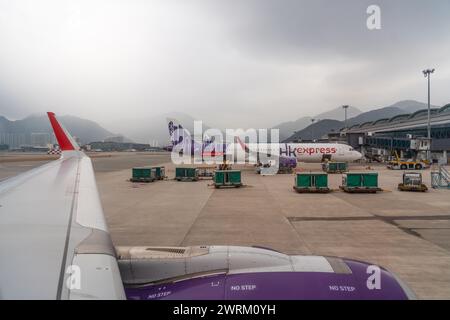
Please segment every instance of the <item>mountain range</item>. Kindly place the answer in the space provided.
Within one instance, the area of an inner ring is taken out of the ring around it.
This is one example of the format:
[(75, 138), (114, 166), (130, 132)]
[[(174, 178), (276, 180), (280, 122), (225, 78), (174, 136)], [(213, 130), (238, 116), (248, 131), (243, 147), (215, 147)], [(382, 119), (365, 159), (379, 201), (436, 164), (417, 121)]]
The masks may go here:
[[(345, 120), (345, 115), (344, 111), (341, 106), (336, 108), (331, 110), (311, 117), (310, 116), (302, 117), (294, 121), (290, 121), (281, 123), (273, 127), (273, 129), (279, 129), (279, 133), (280, 141), (284, 140), (291, 136), (296, 131), (304, 129), (312, 124), (312, 118), (316, 121), (325, 119), (338, 120)], [(363, 112), (355, 107), (350, 106), (347, 110), (347, 118), (355, 117)]]
[[(49, 142), (53, 141), (53, 132), (49, 122), (47, 116), (43, 115), (32, 115), (20, 120), (11, 121), (0, 115), (0, 144), (7, 144), (11, 147), (18, 147), (21, 145), (44, 145)], [(84, 119), (68, 115), (57, 117), (70, 133), (77, 138), (82, 145), (94, 141), (101, 141), (115, 135), (102, 127), (94, 121)]]
[[(389, 106), (375, 109), (365, 112), (360, 113), (353, 117), (348, 117), (348, 127), (357, 124), (361, 124), (365, 122), (378, 120), (384, 118), (390, 118), (397, 115), (404, 114), (409, 114), (428, 107), (426, 103), (419, 102), (414, 100), (404, 100), (395, 103)], [(316, 139), (320, 138), (329, 132), (337, 131), (345, 126), (345, 122), (337, 119), (325, 119), (309, 125), (297, 131), (284, 140), (280, 139), (282, 141), (290, 141), (303, 139), (305, 140)], [(438, 106), (431, 105), (431, 108), (437, 108)]]
[[(184, 127), (192, 132), (194, 118), (184, 113), (168, 113), (154, 116), (148, 118), (138, 117), (131, 119), (123, 119), (115, 129), (125, 133), (128, 138), (124, 140), (163, 146), (169, 143), (166, 118), (174, 118), (180, 121)], [(326, 112), (310, 117), (302, 117), (294, 121), (284, 122), (272, 127), (280, 130), (280, 141), (290, 141), (300, 139), (318, 139), (329, 132), (338, 130), (344, 126), (344, 112), (341, 106)], [(33, 115), (20, 120), (11, 121), (0, 115), (0, 144), (9, 144), (11, 148), (21, 145), (34, 145), (36, 141), (53, 140), (52, 131), (46, 115)], [(389, 106), (380, 108), (375, 108), (364, 113), (358, 108), (352, 106), (348, 108), (348, 125), (362, 123), (390, 117), (401, 114), (414, 112), (418, 110), (427, 108), (427, 104), (412, 100), (404, 100)], [(58, 117), (66, 128), (84, 144), (95, 141), (101, 141), (116, 135), (93, 121), (67, 115)], [(316, 119), (313, 124), (310, 119)], [(209, 127), (204, 126), (204, 130)]]

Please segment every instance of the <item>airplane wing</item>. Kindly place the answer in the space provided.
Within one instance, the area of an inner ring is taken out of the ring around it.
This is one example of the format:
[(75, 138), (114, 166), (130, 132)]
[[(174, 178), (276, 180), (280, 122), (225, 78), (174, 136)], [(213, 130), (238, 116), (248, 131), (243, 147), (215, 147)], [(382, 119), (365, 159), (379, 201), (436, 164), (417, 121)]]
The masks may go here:
[(106, 226), (98, 193), (91, 161), (78, 147), (74, 140), (58, 122), (54, 114), (49, 112), (49, 118), (62, 152), (61, 158), (12, 178), (0, 182), (0, 299), (125, 299), (124, 290), (112, 242)]

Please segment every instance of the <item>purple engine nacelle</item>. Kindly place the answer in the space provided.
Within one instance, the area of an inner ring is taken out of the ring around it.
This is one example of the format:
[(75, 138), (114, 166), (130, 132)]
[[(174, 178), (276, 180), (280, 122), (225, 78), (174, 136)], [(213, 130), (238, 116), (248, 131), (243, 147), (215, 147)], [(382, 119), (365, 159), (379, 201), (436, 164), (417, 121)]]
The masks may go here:
[[(211, 247), (197, 247), (195, 256), (176, 257), (171, 252), (172, 258), (164, 259), (157, 253), (157, 258), (143, 259), (141, 252), (134, 258), (130, 256), (119, 259), (119, 265), (128, 299), (148, 300), (167, 299), (190, 300), (326, 300), (373, 299), (378, 300), (387, 299), (394, 300), (415, 299), (413, 292), (392, 273), (383, 268), (354, 260), (317, 256), (288, 256), (278, 252), (257, 248), (213, 246)], [(207, 248), (208, 254), (198, 254), (198, 248)]]
[(281, 156), (279, 159), (279, 167), (290, 168), (295, 169), (297, 166), (297, 159), (294, 157), (289, 157)]

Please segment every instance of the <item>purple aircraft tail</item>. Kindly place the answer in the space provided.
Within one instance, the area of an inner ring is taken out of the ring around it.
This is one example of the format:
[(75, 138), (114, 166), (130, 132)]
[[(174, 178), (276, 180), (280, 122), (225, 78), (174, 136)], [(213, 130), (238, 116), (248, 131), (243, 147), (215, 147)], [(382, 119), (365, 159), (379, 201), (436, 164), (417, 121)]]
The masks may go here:
[(168, 127), (170, 140), (170, 151), (174, 150), (174, 149), (186, 151), (191, 149), (191, 154), (200, 154), (203, 156), (207, 156), (211, 157), (220, 156), (224, 155), (224, 151), (226, 150), (226, 144), (220, 144), (214, 143), (214, 139), (209, 139), (206, 141), (195, 141), (189, 131), (183, 127), (179, 121), (175, 119), (167, 118)]
[(202, 148), (202, 144), (195, 142), (191, 135), (189, 131), (183, 127), (179, 121), (175, 119), (167, 118), (168, 127), (170, 140), (170, 146), (172, 150), (176, 147), (179, 150), (183, 150), (185, 153), (187, 150), (191, 150), (191, 154), (193, 154), (196, 148)]

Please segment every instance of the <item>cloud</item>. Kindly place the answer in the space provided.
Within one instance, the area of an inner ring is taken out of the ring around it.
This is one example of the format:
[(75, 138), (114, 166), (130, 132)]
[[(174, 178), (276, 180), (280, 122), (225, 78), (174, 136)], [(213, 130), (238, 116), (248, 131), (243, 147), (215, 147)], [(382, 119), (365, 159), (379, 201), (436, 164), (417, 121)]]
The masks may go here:
[(0, 0), (0, 103), (0, 114), (15, 118), (52, 109), (59, 113), (76, 115), (97, 121), (114, 131), (120, 123), (137, 116), (143, 118), (166, 112), (185, 112), (212, 125), (223, 127), (263, 127), (303, 116), (322, 112), (344, 103), (359, 106), (371, 106), (389, 104), (402, 99), (425, 99), (421, 69), (430, 66), (437, 69), (433, 79), (433, 102), (438, 105), (448, 102), (447, 88), (450, 81), (450, 38), (449, 1), (435, 0), (432, 4), (417, 0), (377, 1), (381, 9), (382, 30), (370, 31), (366, 28), (366, 9), (373, 1), (359, 0), (330, 1), (318, 0), (231, 0), (225, 1), (203, 0), (184, 1), (178, 0), (129, 1), (111, 0), (78, 1), (58, 0), (28, 1), (22, 0), (12, 1)]

